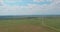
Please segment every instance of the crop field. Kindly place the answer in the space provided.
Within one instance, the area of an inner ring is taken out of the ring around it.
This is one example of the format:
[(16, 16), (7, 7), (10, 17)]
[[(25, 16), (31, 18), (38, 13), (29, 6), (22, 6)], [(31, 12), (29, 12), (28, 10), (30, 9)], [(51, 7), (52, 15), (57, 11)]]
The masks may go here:
[[(4, 20), (0, 20), (0, 32), (60, 32), (60, 31), (57, 31), (60, 30), (60, 18), (49, 18), (45, 17), (47, 18), (30, 18), (18, 19), (12, 19)], [(47, 26), (55, 27), (53, 28), (59, 29), (57, 30), (55, 30)], [(48, 25), (46, 26), (42, 25), (42, 20), (44, 23), (44, 24)]]

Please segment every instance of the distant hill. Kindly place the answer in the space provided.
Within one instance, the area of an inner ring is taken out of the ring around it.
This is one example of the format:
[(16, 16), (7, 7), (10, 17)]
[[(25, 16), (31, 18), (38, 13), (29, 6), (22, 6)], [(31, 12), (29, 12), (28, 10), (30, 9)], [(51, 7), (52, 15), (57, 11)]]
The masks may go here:
[(18, 18), (34, 18), (45, 17), (60, 17), (60, 15), (21, 15), (15, 16), (17, 15), (13, 16), (0, 16), (0, 19), (7, 19)]

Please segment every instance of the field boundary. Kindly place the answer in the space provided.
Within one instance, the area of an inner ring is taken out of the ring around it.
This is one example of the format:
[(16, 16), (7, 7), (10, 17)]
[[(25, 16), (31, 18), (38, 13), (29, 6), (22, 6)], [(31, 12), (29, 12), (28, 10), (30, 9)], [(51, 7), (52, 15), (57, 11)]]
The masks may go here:
[(42, 25), (48, 27), (52, 29), (60, 32), (60, 30), (56, 28), (50, 26), (44, 23), (44, 21), (42, 21)]

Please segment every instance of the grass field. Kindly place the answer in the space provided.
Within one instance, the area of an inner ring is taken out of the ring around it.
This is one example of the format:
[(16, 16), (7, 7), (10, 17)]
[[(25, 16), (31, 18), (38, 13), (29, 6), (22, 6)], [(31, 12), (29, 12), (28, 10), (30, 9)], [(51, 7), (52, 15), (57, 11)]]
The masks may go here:
[[(51, 29), (42, 25), (42, 19), (43, 18), (32, 18), (30, 19), (17, 19), (5, 20), (0, 20), (0, 32), (57, 32), (59, 31), (55, 31), (54, 29)], [(44, 18), (43, 20), (45, 21), (43, 22), (49, 26), (56, 27), (54, 28), (60, 29), (60, 24), (59, 26), (60, 22), (59, 23), (60, 20), (59, 21), (60, 18), (58, 19), (59, 18), (54, 19), (56, 18), (51, 19), (53, 18), (45, 18), (47, 19)]]
[(44, 18), (44, 23), (49, 26), (52, 27), (56, 28), (56, 29), (60, 30), (60, 17), (53, 17), (51, 18)]

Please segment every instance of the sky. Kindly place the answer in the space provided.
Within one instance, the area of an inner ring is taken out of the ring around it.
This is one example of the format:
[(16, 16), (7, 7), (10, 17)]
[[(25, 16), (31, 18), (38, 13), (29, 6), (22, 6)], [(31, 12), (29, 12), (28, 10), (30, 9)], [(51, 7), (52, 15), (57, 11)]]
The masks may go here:
[(0, 0), (0, 15), (60, 15), (60, 0)]

